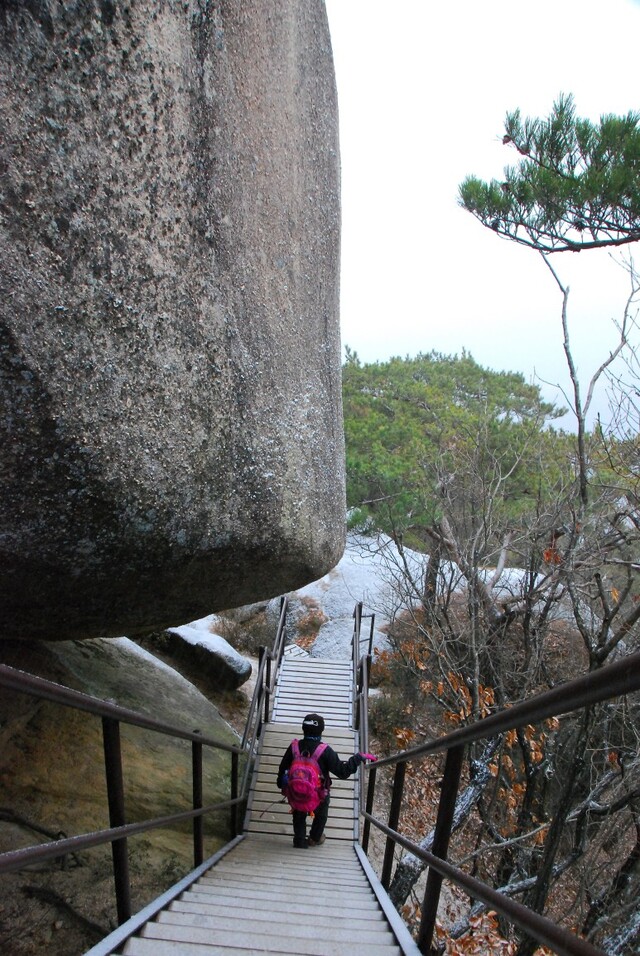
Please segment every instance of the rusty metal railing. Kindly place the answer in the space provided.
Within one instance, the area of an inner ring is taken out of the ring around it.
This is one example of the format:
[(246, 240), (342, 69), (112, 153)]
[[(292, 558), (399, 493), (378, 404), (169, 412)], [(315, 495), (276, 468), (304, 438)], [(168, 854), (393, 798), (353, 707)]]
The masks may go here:
[[(562, 956), (607, 956), (600, 949), (447, 862), (447, 856), (460, 780), (465, 746), (476, 741), (487, 740), (500, 734), (640, 690), (640, 653), (636, 653), (598, 670), (542, 693), (439, 738), (400, 752), (361, 768), (361, 775), (368, 774), (366, 798), (360, 803), (364, 820), (361, 843), (364, 851), (368, 850), (371, 825), (387, 836), (380, 883), (389, 890), (395, 845), (401, 846), (429, 866), (417, 943), (421, 953), (430, 953), (443, 878), (452, 881), (472, 897), (486, 904), (539, 942)], [(433, 842), (431, 852), (397, 831), (401, 819), (405, 771), (410, 762), (440, 753), (447, 753)], [(386, 824), (372, 814), (378, 769), (395, 766), (388, 820)], [(368, 687), (369, 662), (364, 654), (356, 665), (356, 691), (361, 735), (368, 741), (365, 691)], [(362, 618), (361, 604), (354, 613), (357, 623)]]

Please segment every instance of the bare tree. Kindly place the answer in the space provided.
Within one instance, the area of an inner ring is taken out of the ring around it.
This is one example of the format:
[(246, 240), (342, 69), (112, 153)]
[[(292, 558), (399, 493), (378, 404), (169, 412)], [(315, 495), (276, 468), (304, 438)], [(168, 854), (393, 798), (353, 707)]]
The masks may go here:
[[(527, 509), (515, 519), (503, 503), (509, 477), (524, 462), (531, 466), (531, 445), (515, 461), (482, 443), (462, 443), (456, 469), (439, 473), (440, 517), (424, 531), (433, 545), (431, 559), (418, 561), (407, 551), (398, 532), (392, 561), (398, 612), (429, 656), (433, 698), (445, 710), (473, 722), (495, 702), (502, 705), (570, 676), (579, 667), (594, 669), (639, 646), (640, 595), (638, 549), (640, 527), (637, 442), (600, 426), (591, 434), (586, 425), (595, 384), (606, 373), (612, 389), (623, 380), (612, 373), (615, 359), (624, 357), (626, 376), (638, 366), (628, 333), (636, 326), (632, 307), (639, 288), (633, 272), (632, 289), (619, 330), (619, 343), (592, 376), (583, 399), (570, 345), (568, 314), (569, 292), (549, 265), (561, 292), (564, 345), (573, 391), (571, 402), (577, 425), (568, 467), (539, 483)], [(615, 928), (640, 885), (639, 772), (638, 742), (627, 702), (594, 708), (549, 727), (525, 729), (500, 742), (495, 755), (472, 753), (468, 784), (459, 801), (457, 823), (477, 849), (468, 859), (476, 871), (507, 894), (516, 894), (538, 912), (551, 906), (555, 917), (577, 919), (585, 935), (608, 946), (618, 956), (632, 952), (638, 933)], [(400, 907), (424, 867), (409, 853), (399, 861), (391, 887), (392, 899)], [(520, 943), (518, 956), (531, 956), (536, 946), (527, 938)], [(617, 401), (619, 431), (629, 391)], [(570, 674), (557, 663), (577, 654), (582, 662), (569, 658)]]

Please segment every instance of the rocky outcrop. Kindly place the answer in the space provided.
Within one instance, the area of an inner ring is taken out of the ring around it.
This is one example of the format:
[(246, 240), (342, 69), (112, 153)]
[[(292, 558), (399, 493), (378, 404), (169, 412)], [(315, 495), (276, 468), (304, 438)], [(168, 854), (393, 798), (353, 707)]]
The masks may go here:
[(239, 653), (222, 637), (215, 632), (215, 616), (211, 615), (199, 621), (166, 631), (160, 641), (163, 653), (180, 665), (190, 675), (196, 675), (217, 690), (236, 690), (250, 678), (252, 671), (251, 661)]
[[(101, 724), (101, 718), (35, 697), (0, 690), (0, 852), (102, 829), (109, 821)], [(190, 731), (197, 729), (206, 737), (238, 746), (240, 739), (211, 702), (178, 673), (126, 638), (60, 642), (4, 642), (3, 659), (10, 665)], [(0, 876), (2, 915), (0, 922), (0, 952), (17, 956), (37, 953), (82, 954), (115, 926), (115, 905), (110, 845)], [(178, 813), (192, 806), (191, 743), (122, 723), (121, 734), (126, 820), (132, 822)], [(191, 824), (173, 824), (130, 839), (128, 845), (134, 911), (140, 909), (193, 867), (193, 841)], [(229, 799), (231, 760), (227, 752), (205, 747), (203, 790), (205, 805)], [(210, 812), (204, 819), (205, 857), (210, 855), (229, 840), (229, 811)]]
[(338, 315), (339, 171), (335, 86), (326, 14), (321, 0), (225, 0), (219, 3), (100, 0), (64, 3), (0, 3), (0, 402), (0, 474), (4, 502), (0, 527), (1, 616), (12, 639), (55, 639), (144, 633), (280, 594), (316, 579), (336, 564), (343, 552), (344, 492)]

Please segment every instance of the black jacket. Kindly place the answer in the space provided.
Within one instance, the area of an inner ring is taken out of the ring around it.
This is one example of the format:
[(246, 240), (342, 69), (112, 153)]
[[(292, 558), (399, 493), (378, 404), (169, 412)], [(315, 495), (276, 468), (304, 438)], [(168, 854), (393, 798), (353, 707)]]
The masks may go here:
[[(362, 757), (358, 753), (353, 755), (346, 760), (341, 760), (337, 753), (328, 745), (318, 759), (318, 763), (322, 772), (326, 788), (330, 787), (330, 773), (342, 780), (354, 774), (362, 761)], [(284, 775), (291, 765), (293, 760), (293, 752), (290, 744), (280, 763), (277, 779), (277, 785), (280, 790), (284, 783)], [(300, 753), (312, 754), (322, 741), (315, 738), (301, 738), (299, 742)]]

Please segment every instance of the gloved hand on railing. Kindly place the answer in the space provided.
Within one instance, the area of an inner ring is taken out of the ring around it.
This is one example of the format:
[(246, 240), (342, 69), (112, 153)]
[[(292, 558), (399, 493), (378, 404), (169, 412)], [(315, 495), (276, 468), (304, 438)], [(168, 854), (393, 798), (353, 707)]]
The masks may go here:
[(374, 755), (370, 753), (364, 753), (360, 752), (358, 755), (364, 763), (369, 762), (376, 762), (378, 758)]

